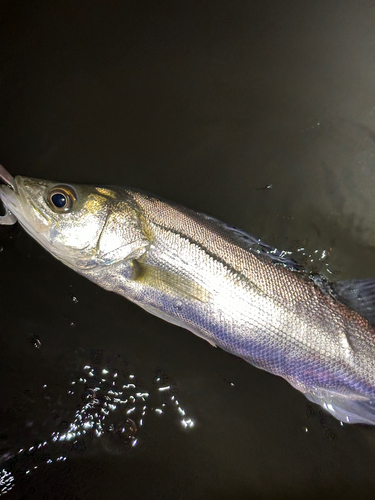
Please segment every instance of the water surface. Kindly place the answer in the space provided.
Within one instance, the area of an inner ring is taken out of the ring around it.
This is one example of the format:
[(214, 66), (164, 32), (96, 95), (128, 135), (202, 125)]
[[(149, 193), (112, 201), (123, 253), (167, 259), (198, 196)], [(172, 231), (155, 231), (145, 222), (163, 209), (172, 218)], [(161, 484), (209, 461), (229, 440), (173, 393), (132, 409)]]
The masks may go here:
[[(375, 277), (374, 77), (375, 13), (372, 2), (334, 1), (123, 2), (109, 1), (1, 2), (0, 160), (11, 173), (63, 181), (127, 185), (145, 189), (235, 225), (284, 250), (306, 249), (311, 264), (333, 279)], [(191, 499), (374, 498), (375, 434), (371, 427), (342, 425), (281, 380), (209, 345), (190, 333), (157, 319), (118, 296), (108, 293), (61, 265), (16, 226), (0, 228), (1, 317), (0, 328), (0, 450), (8, 475), (1, 476), (11, 490), (4, 498), (19, 499), (187, 498)], [(57, 439), (74, 431), (82, 434), (65, 440)], [(115, 397), (122, 400), (115, 411), (110, 408)], [(327, 266), (318, 263), (325, 250)], [(195, 425), (183, 425), (184, 417)]]

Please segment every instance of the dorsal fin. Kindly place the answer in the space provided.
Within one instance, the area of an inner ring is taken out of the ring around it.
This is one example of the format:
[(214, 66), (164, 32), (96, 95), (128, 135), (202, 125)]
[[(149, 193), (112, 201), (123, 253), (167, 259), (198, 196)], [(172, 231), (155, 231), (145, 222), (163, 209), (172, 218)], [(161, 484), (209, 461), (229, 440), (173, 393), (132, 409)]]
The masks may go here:
[(357, 312), (375, 326), (375, 279), (371, 278), (369, 279), (339, 281), (331, 285), (340, 300)]
[(203, 214), (202, 215), (206, 218), (222, 228), (230, 234), (231, 239), (236, 242), (244, 248), (260, 256), (265, 257), (275, 263), (280, 264), (294, 271), (300, 271), (303, 269), (289, 256), (291, 252), (281, 251), (274, 247), (264, 243), (263, 241), (247, 233), (243, 230), (225, 223), (213, 217)]

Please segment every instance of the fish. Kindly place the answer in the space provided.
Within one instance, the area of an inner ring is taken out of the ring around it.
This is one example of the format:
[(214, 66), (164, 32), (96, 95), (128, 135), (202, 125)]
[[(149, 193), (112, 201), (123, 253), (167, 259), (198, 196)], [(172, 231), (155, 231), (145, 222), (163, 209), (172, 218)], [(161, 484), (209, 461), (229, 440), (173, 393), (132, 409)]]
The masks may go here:
[(261, 369), (281, 377), (315, 403), (342, 422), (375, 425), (375, 279), (351, 280), (331, 284), (323, 278), (305, 271), (289, 256), (241, 230), (211, 217), (139, 190), (116, 186), (97, 186), (63, 183), (20, 176), (14, 178), (2, 167), (0, 177), (4, 183), (0, 188), (0, 197), (8, 213), (15, 220), (52, 255), (77, 272), (105, 289), (119, 294), (156, 316), (185, 329)]

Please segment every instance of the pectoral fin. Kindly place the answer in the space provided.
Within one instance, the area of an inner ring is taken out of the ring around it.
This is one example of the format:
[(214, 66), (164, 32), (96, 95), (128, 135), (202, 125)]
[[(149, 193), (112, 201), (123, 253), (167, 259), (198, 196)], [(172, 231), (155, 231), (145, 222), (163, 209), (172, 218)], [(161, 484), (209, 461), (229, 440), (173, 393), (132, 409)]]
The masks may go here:
[(133, 279), (139, 282), (146, 284), (151, 287), (167, 293), (172, 294), (177, 297), (193, 299), (202, 302), (206, 302), (209, 297), (209, 292), (194, 281), (190, 279), (168, 270), (162, 269), (158, 267), (150, 265), (134, 259), (132, 262), (134, 272)]

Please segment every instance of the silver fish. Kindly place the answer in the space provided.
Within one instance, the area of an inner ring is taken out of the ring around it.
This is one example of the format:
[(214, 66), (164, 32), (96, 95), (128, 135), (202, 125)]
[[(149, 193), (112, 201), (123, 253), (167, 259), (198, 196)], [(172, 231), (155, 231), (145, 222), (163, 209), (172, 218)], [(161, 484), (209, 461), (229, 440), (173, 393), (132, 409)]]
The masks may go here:
[(7, 184), (0, 187), (0, 197), (6, 207), (33, 238), (58, 259), (79, 273), (108, 290), (121, 294), (154, 315), (191, 331), (214, 345), (240, 357), (254, 365), (283, 378), (342, 422), (375, 424), (375, 347), (374, 280), (336, 283), (335, 289), (322, 279), (313, 279), (297, 269), (295, 263), (259, 240), (218, 220), (140, 191), (121, 187), (99, 187), (60, 183), (18, 176), (14, 179), (4, 170), (1, 177)]

